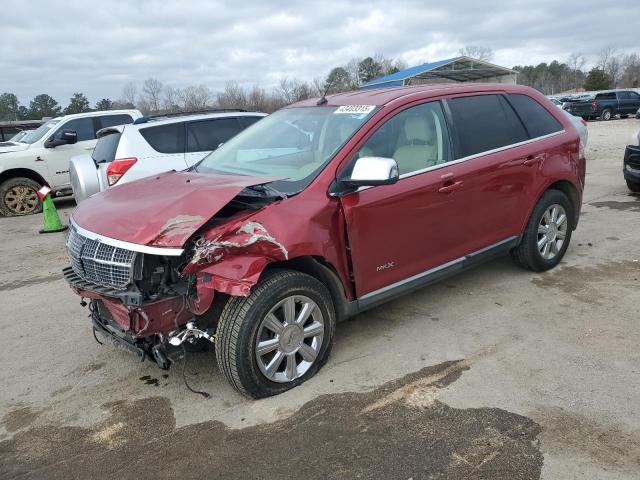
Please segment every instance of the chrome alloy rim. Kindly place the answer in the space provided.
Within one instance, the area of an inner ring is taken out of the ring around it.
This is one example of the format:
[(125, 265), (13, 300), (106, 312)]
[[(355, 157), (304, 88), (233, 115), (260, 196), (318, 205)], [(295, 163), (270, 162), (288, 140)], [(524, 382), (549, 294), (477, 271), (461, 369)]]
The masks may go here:
[(262, 373), (271, 381), (282, 383), (290, 382), (300, 377), (306, 373), (316, 360), (322, 345), (324, 333), (324, 318), (322, 312), (316, 303), (308, 297), (300, 295), (294, 295), (285, 298), (272, 307), (261, 322), (258, 329), (255, 346), (255, 355), (257, 363)]
[(6, 206), (15, 214), (25, 214), (33, 212), (36, 208), (39, 202), (36, 191), (31, 188), (24, 186), (15, 186), (6, 192), (4, 200)]
[(560, 251), (565, 241), (568, 225), (567, 215), (564, 208), (558, 204), (553, 204), (545, 212), (540, 222), (537, 233), (537, 247), (542, 257), (546, 260), (552, 260)]

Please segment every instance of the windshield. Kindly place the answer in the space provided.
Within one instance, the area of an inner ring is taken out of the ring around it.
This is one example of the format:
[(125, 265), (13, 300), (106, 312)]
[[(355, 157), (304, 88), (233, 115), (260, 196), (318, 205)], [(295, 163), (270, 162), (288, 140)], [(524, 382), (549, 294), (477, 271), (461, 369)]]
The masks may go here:
[(292, 194), (303, 190), (315, 177), (340, 148), (365, 122), (372, 114), (376, 107), (374, 106), (323, 106), (291, 108), (281, 110), (265, 118), (239, 134), (203, 159), (194, 169), (198, 172), (259, 176), (276, 176), (286, 179), (274, 182), (270, 185), (282, 193)]
[(21, 143), (25, 143), (32, 144), (39, 140), (48, 133), (59, 123), (60, 119), (52, 119), (42, 125), (37, 129), (30, 132), (21, 139), (19, 140)]

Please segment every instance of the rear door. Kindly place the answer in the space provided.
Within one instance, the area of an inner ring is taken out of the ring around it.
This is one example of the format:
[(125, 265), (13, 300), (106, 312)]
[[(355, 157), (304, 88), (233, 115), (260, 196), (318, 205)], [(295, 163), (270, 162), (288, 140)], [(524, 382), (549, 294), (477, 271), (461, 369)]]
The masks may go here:
[(185, 161), (189, 167), (200, 161), (206, 155), (220, 146), (238, 133), (244, 128), (240, 123), (238, 118), (222, 118), (210, 119), (187, 122), (186, 127), (186, 148)]
[(148, 148), (136, 147), (136, 143), (132, 141), (130, 152), (128, 148), (118, 149), (119, 159), (123, 150), (128, 151), (127, 156), (137, 156), (138, 162), (128, 170), (125, 176), (127, 181), (145, 177), (155, 174), (173, 170), (180, 171), (188, 168), (185, 159), (185, 121), (180, 121), (165, 124), (153, 125), (139, 129), (139, 133), (147, 144)]
[(638, 93), (631, 91), (622, 91), (618, 93), (619, 107), (619, 113), (625, 115), (634, 114), (640, 107), (640, 96)]

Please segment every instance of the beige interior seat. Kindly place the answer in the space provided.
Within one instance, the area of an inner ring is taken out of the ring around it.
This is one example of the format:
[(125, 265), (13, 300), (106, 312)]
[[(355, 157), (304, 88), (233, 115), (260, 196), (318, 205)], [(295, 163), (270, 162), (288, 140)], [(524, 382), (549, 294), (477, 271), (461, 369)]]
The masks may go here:
[(433, 120), (425, 118), (421, 116), (411, 116), (405, 120), (403, 128), (404, 137), (393, 155), (398, 164), (400, 174), (408, 173), (432, 166), (438, 163), (438, 150), (436, 142), (436, 136), (435, 125)]

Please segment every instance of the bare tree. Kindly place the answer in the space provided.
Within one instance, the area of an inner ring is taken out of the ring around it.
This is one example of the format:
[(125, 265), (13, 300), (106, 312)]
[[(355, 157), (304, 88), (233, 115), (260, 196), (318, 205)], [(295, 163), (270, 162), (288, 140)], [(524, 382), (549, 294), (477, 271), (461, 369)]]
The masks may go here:
[(181, 90), (179, 96), (182, 106), (185, 111), (197, 111), (206, 109), (211, 103), (213, 97), (209, 88), (203, 85), (197, 86), (188, 86)]
[(156, 113), (160, 111), (161, 107), (161, 97), (163, 89), (163, 84), (158, 80), (154, 78), (150, 77), (144, 81), (142, 89), (143, 97), (142, 97), (146, 105), (150, 111)]
[(579, 83), (579, 75), (584, 67), (586, 62), (586, 58), (582, 54), (578, 52), (570, 53), (567, 63), (573, 74), (572, 83), (572, 88), (576, 88)]
[(620, 80), (620, 86), (623, 88), (640, 88), (640, 55), (633, 53), (622, 58), (622, 74)]
[(610, 64), (611, 59), (617, 55), (617, 47), (614, 45), (609, 45), (600, 50), (598, 55), (597, 66), (600, 70), (602, 70), (606, 72)]
[(123, 87), (122, 92), (122, 103), (126, 104), (130, 104), (131, 106), (135, 106), (137, 99), (137, 85), (132, 81), (126, 83)]
[(459, 55), (469, 57), (483, 61), (489, 61), (493, 58), (494, 54), (493, 50), (490, 48), (481, 46), (469, 45), (462, 48), (458, 51)]
[(179, 89), (169, 86), (164, 87), (163, 104), (163, 109), (168, 112), (171, 113), (180, 111), (181, 108), (179, 104), (180, 100), (180, 95), (181, 93)]

